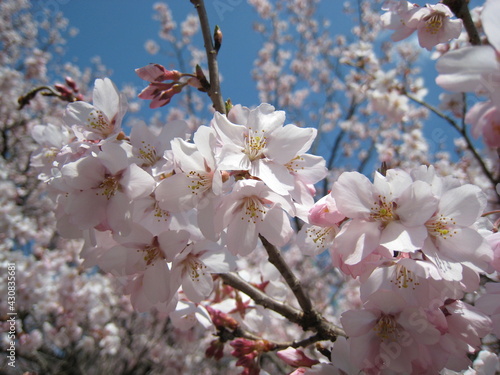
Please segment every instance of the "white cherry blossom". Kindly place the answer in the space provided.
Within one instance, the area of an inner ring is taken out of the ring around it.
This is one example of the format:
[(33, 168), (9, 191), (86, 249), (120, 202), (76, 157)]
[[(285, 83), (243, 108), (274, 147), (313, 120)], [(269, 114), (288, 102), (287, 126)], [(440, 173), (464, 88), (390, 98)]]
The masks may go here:
[(96, 80), (93, 95), (93, 105), (82, 101), (75, 102), (68, 105), (65, 118), (67, 125), (71, 127), (79, 140), (86, 140), (97, 141), (116, 136), (121, 130), (121, 123), (127, 109), (127, 102), (125, 96), (119, 92), (115, 85), (109, 78)]

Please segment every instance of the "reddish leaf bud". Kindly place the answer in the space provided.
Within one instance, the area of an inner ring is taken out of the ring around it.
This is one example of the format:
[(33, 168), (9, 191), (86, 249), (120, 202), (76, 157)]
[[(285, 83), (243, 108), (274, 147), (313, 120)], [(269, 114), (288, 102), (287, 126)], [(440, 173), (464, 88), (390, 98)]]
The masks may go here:
[(218, 25), (216, 25), (214, 31), (214, 48), (217, 54), (221, 46), (223, 37), (222, 31), (220, 29)]

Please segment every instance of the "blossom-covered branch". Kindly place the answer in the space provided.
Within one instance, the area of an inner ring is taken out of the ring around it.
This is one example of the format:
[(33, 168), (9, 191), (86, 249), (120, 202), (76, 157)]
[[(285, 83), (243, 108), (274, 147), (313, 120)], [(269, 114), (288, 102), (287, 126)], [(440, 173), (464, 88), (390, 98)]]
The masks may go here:
[[(0, 70), (8, 93), (0, 97), (2, 156), (0, 227), (3, 247), (0, 258), (19, 283), (19, 330), (1, 340), (21, 346), (19, 360), (41, 371), (59, 373), (73, 365), (87, 369), (86, 358), (100, 358), (98, 371), (143, 373), (166, 369), (174, 375), (235, 373), (235, 366), (245, 375), (269, 373), (398, 375), (482, 371), (484, 375), (493, 375), (500, 362), (496, 352), (500, 335), (500, 241), (495, 167), (498, 163), (500, 104), (499, 25), (500, 1), (491, 0), (469, 13), (485, 45), (475, 46), (469, 42), (461, 20), (443, 3), (422, 6), (402, 0), (345, 3), (337, 10), (355, 19), (351, 33), (334, 36), (317, 0), (250, 0), (260, 19), (254, 27), (266, 40), (259, 52), (253, 71), (262, 104), (225, 106), (220, 91), (216, 56), (223, 38), (218, 27), (212, 38), (203, 1), (192, 0), (200, 19), (210, 76), (207, 80), (203, 71), (203, 51), (190, 46), (199, 27), (196, 15), (188, 14), (178, 29), (167, 4), (154, 4), (161, 24), (160, 38), (174, 44), (175, 53), (190, 47), (191, 66), (172, 68), (171, 60), (150, 64), (135, 70), (148, 84), (139, 95), (153, 109), (165, 111), (167, 119), (126, 123), (130, 97), (109, 78), (97, 78), (91, 91), (84, 76), (73, 69), (74, 79), (57, 86), (44, 76), (43, 57), (16, 62), (14, 56), (29, 56), (11, 48), (23, 38), (13, 38), (0, 53), (0, 60), (12, 65)], [(414, 34), (419, 45), (437, 57), (438, 85), (453, 93), (442, 93), (439, 105), (424, 99), (427, 91), (416, 44), (380, 42), (384, 28), (392, 30), (391, 41), (398, 42)], [(64, 110), (47, 102), (45, 96), (30, 94), (29, 87), (47, 87), (88, 100), (71, 101)], [(208, 94), (215, 110), (204, 119), (192, 117), (193, 109), (209, 108), (206, 95), (187, 97), (187, 106), (171, 104), (172, 99), (184, 97), (190, 87)], [(426, 129), (427, 114), (433, 113), (459, 131), (441, 133), (438, 126)], [(17, 88), (31, 96), (31, 106), (12, 112)], [(9, 40), (13, 28), (9, 21), (26, 19), (8, 16), (0, 40)], [(51, 115), (34, 122), (26, 111), (39, 109)], [(476, 92), (479, 101), (469, 109), (464, 92)], [(2, 10), (8, 13), (28, 5), (10, 1)], [(46, 82), (26, 86), (31, 73)], [(0, 297), (1, 308), (13, 308), (12, 299)], [(474, 144), (469, 135), (485, 140), (483, 149)], [(358, 172), (381, 164), (381, 170), (365, 174)], [(0, 283), (3, 297), (12, 293), (5, 283)], [(458, 149), (458, 156), (446, 150), (453, 143)], [(311, 146), (330, 160), (310, 153)], [(53, 364), (40, 360), (44, 356), (56, 358)], [(325, 178), (323, 195), (316, 188)], [(160, 47), (150, 42), (149, 51), (158, 51)], [(23, 74), (12, 67), (29, 67)]]

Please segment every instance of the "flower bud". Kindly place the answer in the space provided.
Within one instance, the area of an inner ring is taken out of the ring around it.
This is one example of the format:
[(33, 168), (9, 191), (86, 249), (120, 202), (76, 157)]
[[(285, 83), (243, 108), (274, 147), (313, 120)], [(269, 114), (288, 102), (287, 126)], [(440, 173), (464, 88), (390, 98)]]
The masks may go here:
[(216, 52), (217, 54), (222, 44), (223, 35), (218, 25), (215, 26), (214, 35), (214, 48)]
[(55, 83), (54, 88), (64, 96), (71, 96), (72, 94), (72, 92), (65, 86), (61, 84), (56, 84)]
[(76, 93), (79, 92), (79, 89), (76, 83), (71, 77), (67, 76), (66, 78), (65, 76), (65, 81), (68, 86)]
[(289, 348), (279, 351), (276, 353), (278, 357), (286, 363), (294, 367), (298, 367), (302, 366), (306, 367), (310, 367), (320, 362), (318, 360), (314, 360), (306, 356), (303, 351), (290, 347)]
[(178, 81), (182, 77), (182, 73), (178, 71), (174, 70), (168, 70), (160, 64), (150, 64), (146, 66), (135, 70), (138, 76), (144, 80), (151, 82), (162, 82), (167, 80)]

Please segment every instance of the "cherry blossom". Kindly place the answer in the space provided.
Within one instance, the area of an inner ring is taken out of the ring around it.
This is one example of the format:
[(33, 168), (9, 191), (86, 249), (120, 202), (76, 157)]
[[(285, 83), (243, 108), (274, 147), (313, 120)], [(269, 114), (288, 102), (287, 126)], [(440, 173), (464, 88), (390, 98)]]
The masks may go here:
[(303, 351), (299, 350), (290, 347), (288, 348), (277, 352), (277, 356), (286, 363), (295, 367), (303, 366), (310, 367), (318, 363), (318, 360), (313, 360), (305, 355)]
[(408, 26), (408, 21), (411, 17), (419, 8), (416, 4), (413, 4), (405, 0), (393, 0), (391, 1), (386, 1), (382, 9), (386, 11), (381, 17), (382, 24), (386, 28), (394, 31), (390, 38), (394, 41), (400, 41), (410, 36), (417, 28)]
[(96, 80), (93, 95), (93, 105), (80, 101), (68, 105), (65, 118), (66, 123), (72, 128), (76, 136), (81, 140), (101, 140), (115, 136), (121, 131), (121, 123), (127, 109), (127, 102), (124, 96), (118, 90), (114, 84), (109, 78)]
[(176, 327), (182, 330), (188, 330), (198, 324), (202, 326), (206, 329), (210, 329), (212, 325), (212, 321), (208, 312), (204, 307), (200, 305), (196, 305), (188, 301), (179, 301), (176, 307), (176, 310), (172, 312), (169, 316), (173, 323)]
[[(485, 197), (479, 188), (471, 185), (464, 185), (443, 191), (436, 212), (425, 224), (429, 234), (422, 249), (425, 255), (430, 258), (441, 271), (444, 278), (450, 278), (456, 280), (461, 280), (461, 267), (466, 266), (478, 271), (487, 269), (487, 265), (492, 259), (493, 255), (490, 247), (485, 240), (474, 228), (470, 228), (478, 219), (485, 207)], [(459, 254), (460, 263), (453, 259)]]
[(308, 150), (316, 134), (315, 130), (311, 128), (300, 128), (291, 124), (284, 126), (285, 116), (284, 112), (275, 110), (273, 106), (266, 104), (262, 104), (253, 110), (237, 106), (232, 109), (228, 117), (216, 113), (212, 125), (216, 131), (221, 145), (221, 149), (217, 156), (219, 168), (231, 170), (248, 170), (250, 175), (261, 179), (273, 190), (280, 194), (286, 194), (294, 188), (294, 177), (291, 173), (287, 164), (291, 162), (298, 156)]
[(168, 250), (167, 259), (172, 261), (172, 279), (177, 287), (182, 286), (182, 291), (192, 302), (199, 303), (209, 296), (213, 288), (213, 282), (212, 273), (226, 273), (234, 269), (235, 265), (230, 255), (226, 253), (223, 247), (210, 241), (207, 240), (188, 245), (178, 253)]
[[(385, 1), (380, 12), (381, 1), (343, 4), (343, 11), (355, 21), (349, 33), (334, 36), (317, 0), (250, 1), (260, 16), (254, 30), (264, 38), (252, 71), (262, 104), (250, 107), (232, 103), (222, 96), (216, 58), (233, 47), (216, 45), (214, 54), (208, 41), (221, 43), (221, 29), (212, 30), (191, 13), (177, 23), (167, 4), (154, 5), (163, 43), (149, 42), (151, 53), (162, 51), (163, 65), (152, 63), (135, 72), (150, 85), (138, 95), (163, 112), (148, 120), (134, 119), (123, 123), (128, 101), (135, 95), (135, 88), (120, 90), (107, 78), (95, 80), (92, 103), (85, 103), (90, 79), (103, 73), (66, 66), (57, 68), (65, 82), (53, 82), (48, 70), (52, 50), (38, 47), (34, 37), (50, 32), (56, 42), (65, 22), (58, 18), (35, 27), (27, 2), (2, 2), (1, 99), (0, 188), (1, 265), (16, 262), (19, 316), (16, 327), (20, 363), (37, 372), (65, 372), (64, 360), (85, 371), (89, 358), (96, 358), (94, 372), (162, 372), (167, 367), (172, 374), (235, 373), (236, 366), (242, 374), (272, 374), (285, 371), (295, 374), (358, 374), (494, 373), (499, 361), (494, 351), (498, 343), (498, 156), (495, 152), (498, 104), (498, 0), (488, 0), (464, 19), (465, 31), (444, 4), (420, 6), (404, 1)], [(437, 82), (457, 93), (435, 106), (426, 83), (428, 72), (421, 74), (423, 60), (412, 43), (386, 44), (383, 29), (395, 30), (391, 40), (402, 40), (417, 31), (420, 45), (440, 57)], [(472, 136), (483, 136), (487, 149), (470, 140), (464, 123), (472, 123)], [(472, 98), (462, 92), (488, 96), (464, 113)], [(26, 30), (15, 31), (13, 19), (27, 24)], [(203, 13), (203, 1), (193, 0), (196, 10)], [(473, 39), (472, 29), (477, 29), (482, 47)], [(442, 125), (454, 127), (453, 132), (441, 131)], [(372, 181), (367, 177), (382, 162)], [(0, 304), (7, 312), (8, 302), (0, 297)], [(205, 41), (195, 40), (200, 30)], [(176, 106), (168, 105), (176, 94)]]
[(126, 219), (130, 214), (130, 203), (133, 199), (137, 199), (151, 194), (155, 187), (153, 178), (135, 164), (129, 164), (127, 157), (127, 150), (116, 144), (108, 143), (102, 146), (103, 151), (96, 156), (88, 156), (67, 164), (61, 168), (61, 184), (66, 187), (67, 196), (66, 207), (61, 207), (71, 223), (82, 229), (89, 229), (101, 225), (103, 229), (111, 228), (119, 232), (129, 230)]
[(331, 247), (336, 236), (340, 229), (339, 224), (346, 218), (338, 210), (332, 195), (330, 194), (320, 199), (309, 211), (309, 222), (302, 227), (297, 238), (297, 243), (305, 254), (310, 255), (317, 255)]
[(426, 237), (425, 223), (432, 215), (436, 208), (437, 200), (432, 194), (430, 186), (422, 181), (412, 183), (410, 175), (402, 171), (389, 171), (387, 178), (377, 173), (373, 186), (365, 176), (355, 172), (346, 172), (342, 174), (332, 188), (332, 192), (340, 212), (353, 220), (344, 225), (336, 238), (333, 251), (338, 252), (347, 264), (356, 264), (376, 250), (380, 245), (390, 251), (412, 252), (421, 248)]
[(492, 321), (493, 327), (493, 333), (498, 336), (500, 335), (500, 304), (498, 296), (497, 296), (500, 292), (500, 287), (498, 283), (488, 283), (485, 285), (486, 293), (480, 297), (476, 300), (475, 305), (479, 310), (490, 317)]
[(410, 306), (400, 297), (389, 292), (379, 291), (364, 305), (364, 309), (347, 311), (342, 314), (341, 321), (349, 337), (348, 341), (351, 348), (351, 355), (350, 360), (361, 370), (377, 372), (383, 370), (388, 369), (398, 373), (412, 373), (412, 361), (419, 359), (424, 360), (429, 357), (431, 345), (436, 344), (440, 338), (440, 331), (427, 320), (426, 314), (416, 307)]
[(175, 156), (175, 160), (178, 167), (175, 174), (162, 180), (156, 188), (155, 195), (159, 202), (160, 207), (168, 211), (186, 211), (196, 207), (198, 212), (198, 224), (205, 235), (214, 240), (216, 239), (215, 230), (207, 218), (214, 217), (216, 205), (216, 198), (222, 194), (224, 179), (228, 179), (228, 174), (219, 171), (215, 159), (214, 151), (216, 139), (214, 130), (208, 127), (200, 127), (194, 135), (192, 144), (178, 138), (172, 140), (172, 151)]
[(446, 5), (442, 4), (431, 5), (427, 4), (426, 7), (422, 7), (415, 11), (407, 21), (408, 27), (412, 27), (417, 29), (419, 42), (420, 46), (430, 51), (436, 44), (447, 42), (454, 38), (458, 38), (462, 29), (462, 21), (457, 19), (453, 20), (449, 18), (454, 15)]
[(262, 181), (250, 180), (239, 180), (235, 185), (231, 193), (225, 196), (217, 210), (215, 220), (220, 230), (227, 228), (227, 244), (229, 251), (234, 254), (247, 255), (257, 246), (258, 234), (262, 235), (276, 246), (284, 246), (291, 237), (293, 232), (287, 214), (293, 217), (294, 207), (291, 201), (269, 189)]
[(492, 148), (499, 147), (500, 145), (500, 112), (497, 106), (490, 101), (476, 103), (468, 112), (465, 118), (466, 122), (472, 124), (471, 132), (477, 139), (482, 135), (486, 145)]

